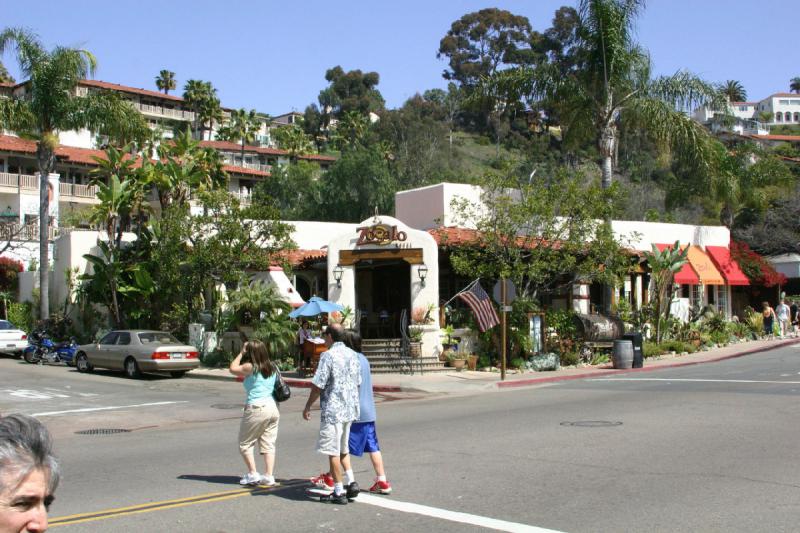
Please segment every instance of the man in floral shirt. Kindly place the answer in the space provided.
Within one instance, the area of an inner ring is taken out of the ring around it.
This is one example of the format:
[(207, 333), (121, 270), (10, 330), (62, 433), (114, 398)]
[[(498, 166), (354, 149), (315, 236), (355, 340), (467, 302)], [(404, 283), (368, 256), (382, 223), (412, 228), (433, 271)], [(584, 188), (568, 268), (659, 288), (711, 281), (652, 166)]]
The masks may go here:
[(361, 382), (360, 363), (358, 355), (344, 344), (345, 330), (340, 324), (330, 324), (325, 333), (325, 339), (328, 350), (322, 353), (312, 384), (310, 395), (303, 412), (303, 419), (311, 420), (310, 408), (320, 397), (321, 417), (317, 451), (329, 457), (330, 470), (334, 479), (334, 489), (332, 493), (321, 496), (320, 501), (328, 503), (347, 504), (347, 496), (343, 486), (343, 474), (340, 460), (349, 453), (349, 431), (351, 423), (359, 418), (359, 386)]

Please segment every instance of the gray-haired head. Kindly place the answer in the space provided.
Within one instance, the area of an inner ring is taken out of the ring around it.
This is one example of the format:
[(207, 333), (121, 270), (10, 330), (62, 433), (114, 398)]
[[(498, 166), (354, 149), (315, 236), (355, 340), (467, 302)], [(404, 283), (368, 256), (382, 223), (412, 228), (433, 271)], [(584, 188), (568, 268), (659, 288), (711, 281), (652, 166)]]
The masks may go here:
[(59, 466), (57, 460), (52, 453), (52, 440), (48, 431), (44, 425), (35, 418), (20, 414), (13, 414), (0, 418), (0, 494), (22, 481), (32, 472), (38, 469), (44, 472), (47, 476), (49, 493), (52, 494), (58, 486), (60, 475)]

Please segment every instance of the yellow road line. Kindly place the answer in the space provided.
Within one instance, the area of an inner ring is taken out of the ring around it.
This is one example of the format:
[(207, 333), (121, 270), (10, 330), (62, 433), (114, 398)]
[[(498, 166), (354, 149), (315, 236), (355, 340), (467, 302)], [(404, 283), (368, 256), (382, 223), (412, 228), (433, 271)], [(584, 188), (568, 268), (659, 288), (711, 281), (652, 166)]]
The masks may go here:
[(49, 520), (50, 527), (76, 524), (136, 514), (158, 511), (197, 504), (215, 502), (238, 498), (244, 496), (264, 494), (278, 489), (307, 484), (307, 481), (279, 484), (273, 487), (238, 489), (199, 495), (190, 497), (168, 500), (85, 513), (56, 517)]

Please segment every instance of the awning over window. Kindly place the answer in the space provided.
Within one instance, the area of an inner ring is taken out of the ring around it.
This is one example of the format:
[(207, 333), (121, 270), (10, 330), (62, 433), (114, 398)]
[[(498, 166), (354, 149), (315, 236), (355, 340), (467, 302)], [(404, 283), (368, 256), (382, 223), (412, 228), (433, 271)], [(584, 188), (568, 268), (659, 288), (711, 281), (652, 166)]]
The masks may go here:
[[(674, 282), (679, 284), (696, 285), (700, 285), (700, 279), (690, 264), (690, 262), (686, 262), (674, 276)], [(666, 249), (670, 249), (673, 245), (671, 244), (656, 243), (656, 247), (662, 252)]]
[(693, 245), (689, 247), (688, 258), (690, 263), (704, 285), (724, 285), (725, 282), (721, 274), (712, 262), (708, 255), (698, 246)]
[(749, 280), (736, 261), (732, 259), (729, 248), (720, 246), (707, 246), (706, 251), (726, 281), (728, 285), (750, 285)]

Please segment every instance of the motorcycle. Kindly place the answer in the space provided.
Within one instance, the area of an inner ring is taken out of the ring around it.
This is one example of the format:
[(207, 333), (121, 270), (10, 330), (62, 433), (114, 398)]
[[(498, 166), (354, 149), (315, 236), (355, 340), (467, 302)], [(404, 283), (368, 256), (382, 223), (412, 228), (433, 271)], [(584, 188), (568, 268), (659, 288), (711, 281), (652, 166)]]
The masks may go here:
[(23, 352), (23, 356), (26, 362), (33, 364), (42, 363), (51, 363), (64, 362), (70, 366), (74, 366), (74, 360), (78, 345), (74, 338), (70, 338), (70, 340), (58, 343), (54, 343), (45, 330), (34, 330), (29, 337), (29, 345)]

